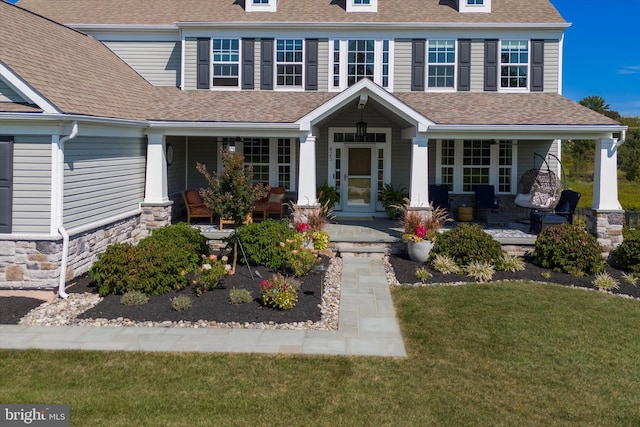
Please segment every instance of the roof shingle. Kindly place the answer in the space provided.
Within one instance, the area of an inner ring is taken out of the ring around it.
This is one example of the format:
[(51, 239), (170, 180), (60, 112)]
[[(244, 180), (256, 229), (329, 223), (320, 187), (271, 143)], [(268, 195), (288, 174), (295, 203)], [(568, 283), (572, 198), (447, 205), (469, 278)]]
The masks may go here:
[(178, 22), (312, 22), (316, 23), (345, 22), (434, 23), (566, 23), (549, 0), (492, 0), (492, 13), (457, 13), (454, 0), (379, 0), (378, 13), (349, 13), (345, 11), (344, 0), (278, 0), (277, 12), (244, 12), (243, 1), (231, 0), (20, 0), (20, 6), (66, 24), (121, 24), (144, 25), (169, 25)]

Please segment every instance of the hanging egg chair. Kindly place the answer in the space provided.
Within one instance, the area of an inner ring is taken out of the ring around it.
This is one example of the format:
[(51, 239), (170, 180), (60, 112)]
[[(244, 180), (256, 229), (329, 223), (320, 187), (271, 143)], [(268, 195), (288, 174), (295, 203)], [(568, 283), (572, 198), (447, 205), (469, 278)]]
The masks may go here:
[[(518, 193), (514, 201), (517, 206), (529, 209), (540, 210), (553, 210), (558, 201), (564, 186), (557, 174), (553, 172), (545, 158), (534, 152), (534, 166), (536, 156), (542, 159), (542, 163), (540, 168), (533, 168), (525, 171), (520, 180), (518, 186)], [(550, 155), (554, 156), (562, 168), (562, 166), (558, 158), (550, 153)]]

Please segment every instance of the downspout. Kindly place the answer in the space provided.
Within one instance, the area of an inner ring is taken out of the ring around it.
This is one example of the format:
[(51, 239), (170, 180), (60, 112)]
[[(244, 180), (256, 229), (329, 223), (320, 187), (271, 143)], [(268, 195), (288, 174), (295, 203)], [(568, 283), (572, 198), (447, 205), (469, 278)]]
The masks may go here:
[(64, 299), (68, 298), (68, 294), (65, 292), (66, 276), (66, 271), (68, 259), (69, 240), (69, 236), (63, 225), (63, 216), (64, 180), (64, 143), (69, 140), (74, 139), (78, 133), (78, 126), (77, 121), (73, 121), (72, 130), (70, 134), (60, 139), (58, 145), (59, 145), (58, 166), (57, 170), (58, 176), (58, 182), (60, 185), (60, 192), (58, 202), (57, 228), (63, 239), (63, 245), (61, 261), (59, 284), (58, 294), (60, 298)]

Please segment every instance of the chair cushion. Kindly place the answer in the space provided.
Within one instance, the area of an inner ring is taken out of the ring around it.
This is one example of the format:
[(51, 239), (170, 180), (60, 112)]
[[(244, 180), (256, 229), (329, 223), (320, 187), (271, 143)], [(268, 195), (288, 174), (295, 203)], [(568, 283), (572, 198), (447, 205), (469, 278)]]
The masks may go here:
[(196, 190), (191, 189), (187, 191), (186, 196), (188, 204), (192, 205), (195, 204), (202, 204), (203, 202), (201, 198)]
[(271, 203), (282, 203), (284, 200), (285, 193), (270, 193), (269, 195), (268, 202)]

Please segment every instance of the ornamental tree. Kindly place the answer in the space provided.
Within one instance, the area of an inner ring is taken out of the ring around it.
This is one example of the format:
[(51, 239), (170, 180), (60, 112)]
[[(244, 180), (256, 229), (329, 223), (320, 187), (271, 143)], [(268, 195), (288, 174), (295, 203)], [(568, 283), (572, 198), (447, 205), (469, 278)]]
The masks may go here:
[(211, 175), (204, 164), (197, 163), (196, 169), (203, 174), (208, 184), (208, 188), (202, 188), (199, 192), (204, 202), (213, 213), (223, 218), (233, 219), (236, 228), (241, 225), (252, 211), (256, 201), (265, 196), (268, 191), (268, 186), (261, 184), (253, 184), (251, 180), (253, 175), (251, 166), (244, 166), (244, 156), (224, 150), (222, 154), (223, 158), (223, 172)]

